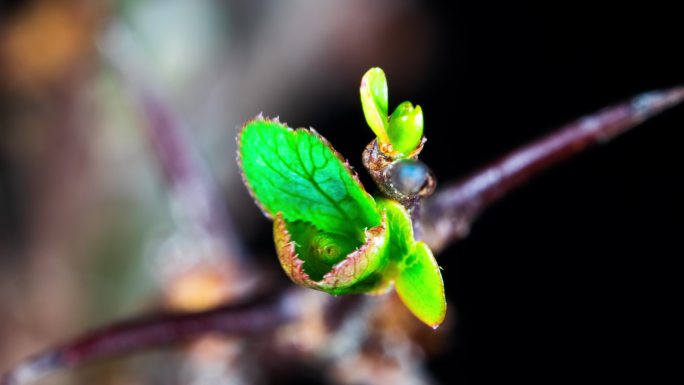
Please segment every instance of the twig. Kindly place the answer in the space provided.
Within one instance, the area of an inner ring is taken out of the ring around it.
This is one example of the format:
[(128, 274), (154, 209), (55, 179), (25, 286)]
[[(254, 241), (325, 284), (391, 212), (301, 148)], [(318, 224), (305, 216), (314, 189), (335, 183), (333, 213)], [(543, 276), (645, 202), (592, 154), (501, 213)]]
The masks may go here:
[(209, 172), (207, 166), (198, 152), (196, 144), (183, 122), (170, 107), (154, 77), (139, 69), (146, 68), (143, 51), (135, 39), (124, 44), (116, 39), (106, 40), (99, 45), (100, 52), (116, 75), (124, 91), (134, 104), (141, 107), (139, 111), (143, 118), (143, 128), (151, 143), (152, 149), (164, 177), (174, 207), (178, 208), (179, 213), (176, 217), (179, 227), (188, 226), (198, 228), (223, 247), (225, 252), (232, 262), (246, 266), (247, 262), (233, 223), (222, 200), (216, 182)]
[(677, 87), (672, 89), (643, 93), (623, 103), (606, 108), (596, 113), (577, 120), (527, 145), (515, 150), (449, 187), (440, 190), (422, 204), (416, 226), (417, 233), (436, 253), (450, 243), (466, 237), (471, 224), (482, 211), (514, 189), (554, 165), (596, 144), (602, 144), (634, 127), (666, 109), (684, 101), (684, 87)]
[(225, 334), (245, 336), (264, 333), (296, 318), (302, 304), (297, 304), (298, 290), (283, 291), (278, 297), (273, 297), (244, 305), (220, 307), (209, 311), (191, 314), (169, 314), (129, 321), (102, 329), (63, 345), (46, 351), (18, 365), (0, 380), (0, 385), (16, 385), (27, 384), (55, 371), (74, 368), (87, 362), (102, 358), (115, 356), (144, 348), (147, 349), (178, 342), (210, 332), (220, 332)]
[(233, 257), (240, 257), (239, 242), (235, 237), (236, 232), (231, 221), (227, 218), (225, 206), (220, 198), (214, 181), (208, 174), (206, 167), (196, 153), (193, 141), (182, 129), (178, 120), (165, 104), (152, 93), (137, 89), (139, 101), (147, 122), (146, 127), (155, 153), (174, 201), (184, 209), (185, 219), (197, 225), (213, 238), (223, 242), (226, 249), (230, 251)]
[[(684, 101), (684, 86), (673, 89), (642, 94), (622, 103), (571, 123), (548, 135), (501, 158), (459, 182), (440, 191), (421, 206), (416, 228), (418, 233), (436, 252), (452, 241), (456, 241), (466, 236), (471, 223), (481, 211), (535, 175), (595, 144), (603, 143), (635, 126), (667, 108)], [(294, 319), (303, 305), (297, 303), (299, 291), (291, 291), (269, 301), (220, 308), (201, 313), (186, 315), (163, 315), (143, 320), (128, 322), (104, 329), (65, 345), (47, 351), (18, 365), (0, 381), (0, 385), (16, 385), (25, 384), (56, 370), (73, 368), (91, 360), (180, 341), (212, 331), (245, 336), (262, 333)]]

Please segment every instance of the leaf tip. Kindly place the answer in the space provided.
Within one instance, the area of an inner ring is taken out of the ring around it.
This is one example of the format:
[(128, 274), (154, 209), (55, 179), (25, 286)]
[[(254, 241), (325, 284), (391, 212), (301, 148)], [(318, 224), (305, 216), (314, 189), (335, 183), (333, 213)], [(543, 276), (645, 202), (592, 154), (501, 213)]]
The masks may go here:
[(416, 317), (431, 328), (436, 329), (445, 319), (447, 307), (443, 283), (440, 270), (428, 246), (422, 242), (416, 242), (414, 249), (411, 254), (410, 260), (400, 273), (395, 283), (397, 292), (401, 300)]

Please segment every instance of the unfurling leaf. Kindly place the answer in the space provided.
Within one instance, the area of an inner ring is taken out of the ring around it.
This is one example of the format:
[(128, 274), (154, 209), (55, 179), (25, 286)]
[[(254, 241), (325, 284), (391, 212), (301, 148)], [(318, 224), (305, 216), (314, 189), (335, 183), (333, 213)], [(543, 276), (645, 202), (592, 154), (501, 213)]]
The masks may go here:
[(422, 321), (434, 327), (442, 321), (445, 305), (439, 270), (433, 271), (426, 268), (433, 260), (427, 246), (413, 239), (410, 217), (403, 206), (397, 202), (383, 199), (376, 202), (365, 190), (347, 163), (325, 139), (312, 130), (300, 129), (294, 130), (279, 122), (257, 117), (245, 125), (238, 136), (239, 160), (245, 184), (266, 216), (274, 220), (274, 239), (279, 260), (286, 274), (297, 284), (337, 295), (351, 293), (377, 293), (386, 291), (396, 280), (397, 288), (401, 287), (400, 296), (409, 309)]
[[(364, 281), (386, 264), (386, 227), (373, 199), (364, 189), (345, 161), (335, 151), (328, 142), (314, 131), (303, 129), (293, 130), (281, 123), (265, 119), (255, 119), (245, 125), (239, 136), (240, 159), (244, 179), (250, 191), (266, 215), (274, 219), (274, 237), (281, 264), (292, 280), (299, 284), (335, 294), (341, 294), (358, 291), (366, 291), (370, 283)], [(363, 289), (359, 289), (354, 285), (362, 284)]]
[(380, 225), (366, 231), (366, 240), (345, 256), (339, 263), (329, 264), (313, 255), (310, 250), (311, 244), (307, 243), (307, 239), (297, 237), (299, 234), (292, 230), (292, 225), (285, 221), (279, 213), (274, 222), (274, 239), (279, 260), (283, 268), (292, 281), (300, 285), (327, 292), (333, 295), (365, 292), (379, 290), (379, 286), (385, 282), (381, 280), (384, 269), (388, 265), (387, 246), (387, 228), (384, 222)]

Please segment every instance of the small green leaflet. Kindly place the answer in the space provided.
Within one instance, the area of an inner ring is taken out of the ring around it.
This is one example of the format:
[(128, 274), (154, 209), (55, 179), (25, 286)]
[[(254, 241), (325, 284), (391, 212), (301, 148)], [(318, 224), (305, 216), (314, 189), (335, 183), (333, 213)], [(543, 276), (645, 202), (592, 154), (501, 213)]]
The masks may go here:
[(414, 106), (407, 101), (400, 104), (391, 115), (389, 125), (387, 129), (387, 134), (390, 142), (395, 150), (402, 156), (409, 154), (419, 145), (423, 134), (423, 114), (420, 106)]
[(403, 206), (394, 200), (380, 199), (377, 204), (381, 209), (385, 210), (390, 229), (390, 252), (391, 258), (400, 258), (394, 262), (398, 271), (394, 281), (397, 292), (404, 303), (420, 320), (434, 328), (442, 323), (446, 314), (446, 301), (441, 273), (436, 261), (429, 247), (422, 241), (414, 242), (413, 231), (410, 216)]
[(443, 283), (440, 270), (430, 249), (424, 242), (416, 242), (411, 253), (407, 256), (395, 283), (397, 292), (404, 303), (419, 319), (433, 328), (437, 328), (444, 320), (446, 313), (446, 303)]
[[(362, 78), (360, 89), (360, 95), (363, 112), (369, 126), (376, 135), (386, 154), (394, 158), (410, 158), (421, 142), (423, 134), (423, 114), (420, 106), (414, 106), (408, 101), (401, 103), (389, 117), (388, 114), (388, 91), (387, 80), (384, 72), (381, 68), (375, 67), (368, 70)], [(388, 143), (392, 147), (387, 147)]]
[(280, 122), (259, 117), (247, 123), (238, 135), (239, 159), (245, 184), (266, 216), (274, 220), (274, 239), (280, 262), (286, 273), (295, 283), (336, 295), (352, 293), (378, 293), (395, 283), (400, 297), (409, 309), (422, 321), (435, 328), (443, 321), (446, 309), (441, 275), (431, 252), (424, 243), (414, 241), (410, 218), (403, 206), (395, 201), (382, 199), (377, 202), (365, 190), (347, 163), (324, 138), (312, 130), (302, 129), (293, 130)]
[(384, 142), (390, 142), (386, 132), (388, 125), (388, 88), (385, 74), (382, 69), (375, 67), (367, 71), (362, 78), (360, 89), (362, 108), (368, 124), (372, 131)]

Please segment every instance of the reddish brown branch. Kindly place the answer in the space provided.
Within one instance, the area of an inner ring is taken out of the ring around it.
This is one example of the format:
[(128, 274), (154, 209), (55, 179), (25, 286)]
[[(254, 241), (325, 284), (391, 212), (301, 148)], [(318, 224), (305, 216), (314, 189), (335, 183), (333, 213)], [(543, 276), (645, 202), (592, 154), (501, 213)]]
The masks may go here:
[(604, 143), (616, 136), (625, 132), (662, 111), (684, 101), (684, 86), (671, 89), (640, 94), (628, 101), (602, 110), (596, 113), (577, 120), (552, 133), (514, 151), (450, 186), (439, 191), (422, 205), (416, 228), (421, 237), (429, 244), (434, 251), (440, 251), (448, 242), (461, 239), (467, 235), (470, 225), (480, 212), (512, 190), (548, 168), (580, 152), (593, 145)]
[(0, 385), (16, 385), (29, 383), (57, 370), (70, 369), (94, 360), (118, 355), (141, 349), (147, 349), (178, 342), (210, 332), (220, 332), (224, 334), (246, 336), (264, 333), (296, 318), (298, 311), (296, 300), (296, 291), (286, 291), (282, 295), (243, 305), (223, 307), (204, 312), (191, 314), (169, 314), (129, 321), (102, 329), (71, 342), (44, 352), (22, 363), (6, 374), (0, 381)]
[[(423, 204), (416, 222), (418, 234), (436, 251), (442, 249), (447, 243), (465, 237), (471, 223), (481, 211), (535, 175), (593, 145), (605, 142), (635, 126), (652, 116), (684, 100), (684, 87), (647, 93), (574, 122), (530, 144), (512, 152), (457, 183), (440, 191)], [(49, 350), (19, 365), (0, 380), (0, 385), (13, 385), (24, 384), (56, 370), (72, 368), (91, 360), (176, 342), (212, 331), (245, 336), (265, 332), (295, 318), (297, 314), (296, 291), (271, 300), (242, 306), (225, 307), (201, 313), (186, 315), (164, 315), (137, 321), (129, 322), (105, 329), (60, 347)]]

